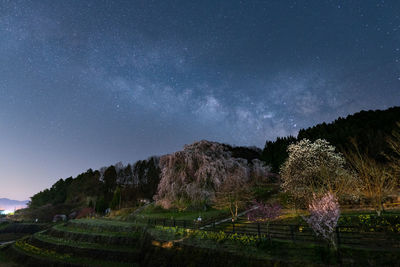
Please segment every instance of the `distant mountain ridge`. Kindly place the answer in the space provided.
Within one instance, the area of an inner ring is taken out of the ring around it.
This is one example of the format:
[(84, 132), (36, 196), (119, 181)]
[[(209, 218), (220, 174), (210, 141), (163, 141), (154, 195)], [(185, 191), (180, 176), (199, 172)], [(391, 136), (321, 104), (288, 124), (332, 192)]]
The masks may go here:
[(12, 211), (15, 209), (19, 209), (24, 208), (27, 206), (28, 200), (23, 201), (13, 200), (6, 198), (0, 198), (0, 210), (8, 210)]

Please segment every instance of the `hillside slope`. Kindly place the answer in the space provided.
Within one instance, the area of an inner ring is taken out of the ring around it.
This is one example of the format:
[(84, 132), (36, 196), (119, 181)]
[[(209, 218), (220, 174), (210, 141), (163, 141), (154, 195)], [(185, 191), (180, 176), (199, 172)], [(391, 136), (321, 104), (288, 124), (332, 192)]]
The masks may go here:
[(361, 111), (352, 115), (348, 115), (345, 119), (340, 117), (331, 123), (322, 123), (309, 128), (300, 130), (297, 137), (289, 137), (279, 138), (275, 141), (267, 141), (262, 154), (262, 158), (266, 163), (271, 165), (274, 172), (278, 171), (281, 164), (286, 160), (287, 156), (286, 148), (289, 144), (305, 138), (309, 139), (313, 141), (320, 138), (325, 139), (340, 150), (349, 147), (352, 138), (354, 138), (363, 152), (368, 152), (369, 155), (379, 160), (384, 160), (381, 152), (387, 152), (388, 149), (385, 138), (390, 135), (395, 127), (396, 122), (400, 121), (400, 107), (394, 107), (384, 110), (377, 110)]

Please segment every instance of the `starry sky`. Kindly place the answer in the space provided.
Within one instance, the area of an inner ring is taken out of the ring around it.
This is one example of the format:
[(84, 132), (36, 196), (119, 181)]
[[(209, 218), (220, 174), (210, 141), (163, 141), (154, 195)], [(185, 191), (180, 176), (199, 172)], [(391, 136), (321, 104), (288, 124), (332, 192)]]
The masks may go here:
[(307, 1), (245, 1), (187, 0), (133, 1), (40, 0), (34, 1), (0, 0), (0, 197), (27, 199), (35, 193), (51, 185), (58, 179), (76, 175), (90, 168), (95, 169), (121, 161), (126, 163), (179, 150), (185, 144), (204, 139), (232, 144), (263, 147), (266, 140), (273, 140), (278, 136), (295, 135), (300, 129), (365, 109), (383, 109), (400, 104), (400, 1), (327, 1), (323, 0)]

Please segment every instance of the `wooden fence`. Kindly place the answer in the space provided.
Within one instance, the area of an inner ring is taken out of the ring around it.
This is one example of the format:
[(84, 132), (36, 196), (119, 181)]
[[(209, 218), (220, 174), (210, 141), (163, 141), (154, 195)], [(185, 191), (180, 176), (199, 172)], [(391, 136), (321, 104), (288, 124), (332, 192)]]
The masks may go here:
[[(141, 220), (151, 226), (180, 227), (191, 229), (201, 229), (207, 231), (212, 231), (217, 232), (222, 231), (229, 234), (234, 234), (255, 235), (261, 237), (265, 237), (273, 239), (290, 241), (295, 242), (305, 242), (309, 243), (322, 244), (326, 242), (320, 237), (318, 237), (308, 225), (281, 224), (271, 223), (268, 227), (266, 223), (259, 223), (249, 222), (243, 219), (232, 222), (227, 222), (219, 224), (215, 221), (210, 220), (205, 222), (201, 222), (186, 220), (180, 220), (160, 218), (152, 218), (145, 221)], [(400, 250), (400, 233), (382, 229), (378, 231), (372, 228), (368, 230), (364, 230), (354, 226), (343, 226), (339, 225), (336, 229), (334, 235), (335, 240), (338, 246), (346, 246), (381, 249), (389, 249)]]

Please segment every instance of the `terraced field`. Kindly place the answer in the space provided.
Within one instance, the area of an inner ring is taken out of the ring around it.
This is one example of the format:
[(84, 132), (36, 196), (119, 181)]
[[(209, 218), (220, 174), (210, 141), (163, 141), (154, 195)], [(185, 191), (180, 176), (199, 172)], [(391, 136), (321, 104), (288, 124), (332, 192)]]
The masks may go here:
[(131, 224), (121, 222), (80, 220), (78, 221), (72, 221), (66, 224), (61, 224), (54, 226), (50, 229), (36, 233), (30, 237), (19, 240), (9, 248), (12, 258), (18, 263), (28, 266), (35, 266), (39, 265), (52, 266), (138, 266), (142, 242), (141, 234), (139, 230)]
[(174, 236), (162, 231), (157, 234), (155, 228), (148, 229), (146, 225), (140, 225), (136, 223), (97, 219), (82, 219), (74, 220), (64, 224), (58, 224), (46, 230), (38, 232), (28, 237), (19, 240), (5, 250), (1, 251), (0, 256), (7, 255), (7, 259), (22, 266), (172, 266), (218, 266), (222, 266), (226, 264), (236, 262), (236, 266), (264, 266), (256, 259), (250, 264), (247, 258), (227, 251), (177, 242), (173, 241)]
[(399, 260), (398, 252), (395, 248), (389, 249), (372, 250), (368, 248), (357, 248), (342, 246), (335, 253), (322, 244), (316, 244), (304, 242), (293, 242), (289, 240), (268, 239), (251, 242), (256, 237), (237, 234), (229, 235), (222, 231), (218, 232), (189, 229), (167, 226), (156, 226), (136, 223), (102, 219), (79, 219), (56, 225), (19, 240), (13, 244), (6, 247), (0, 247), (0, 266), (15, 266), (10, 264), (18, 264), (22, 266), (211, 266), (286, 266), (355, 265), (365, 266), (386, 265)]

